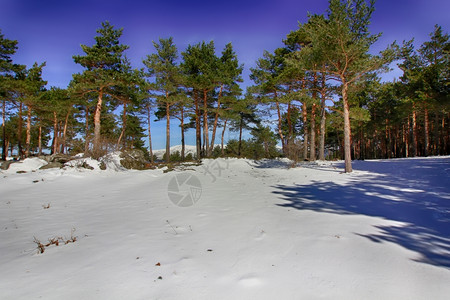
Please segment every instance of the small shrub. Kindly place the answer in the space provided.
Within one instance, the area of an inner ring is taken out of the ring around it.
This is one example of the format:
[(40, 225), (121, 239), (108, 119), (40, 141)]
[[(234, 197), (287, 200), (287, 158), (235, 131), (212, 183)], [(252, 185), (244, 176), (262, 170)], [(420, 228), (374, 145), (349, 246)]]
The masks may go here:
[(179, 151), (174, 151), (176, 152), (171, 153), (170, 157), (170, 161), (173, 162), (180, 162), (181, 160), (181, 155)]
[(77, 241), (77, 236), (74, 236), (75, 229), (72, 229), (70, 238), (56, 237), (50, 238), (48, 239), (48, 243), (44, 244), (39, 240), (35, 237), (34, 236), (34, 241), (37, 245), (38, 253), (42, 254), (43, 253), (44, 253), (46, 248), (50, 247), (52, 245), (59, 246), (60, 244), (65, 245), (71, 243), (73, 243)]

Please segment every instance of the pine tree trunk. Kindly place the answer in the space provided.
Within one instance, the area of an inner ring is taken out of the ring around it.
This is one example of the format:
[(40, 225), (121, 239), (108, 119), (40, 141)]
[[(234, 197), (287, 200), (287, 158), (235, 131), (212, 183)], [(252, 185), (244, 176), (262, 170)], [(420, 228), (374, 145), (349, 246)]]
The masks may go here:
[(351, 129), (349, 109), (348, 96), (348, 84), (345, 80), (345, 78), (342, 78), (342, 85), (343, 83), (342, 90), (343, 103), (344, 121), (344, 151), (345, 169), (345, 173), (352, 172), (351, 155)]
[(239, 134), (238, 151), (238, 157), (241, 157), (242, 141), (243, 124), (243, 117), (242, 112), (240, 115), (241, 119), (240, 117)]
[(386, 119), (385, 122), (385, 142), (386, 140), (385, 147), (385, 157), (389, 159), (391, 158), (391, 142), (389, 126), (389, 119)]
[[(170, 107), (169, 102), (166, 102), (166, 162), (169, 163), (170, 161)], [(166, 93), (166, 100), (168, 97), (168, 93)]]
[(31, 138), (31, 108), (32, 107), (28, 106), (27, 117), (26, 136), (26, 142), (25, 157), (29, 157), (30, 156)]
[(38, 150), (39, 148), (38, 155), (41, 156), (42, 154), (42, 125), (39, 125), (38, 138)]
[(210, 153), (212, 153), (214, 149), (215, 137), (218, 124), (219, 115), (219, 111), (221, 106), (221, 100), (223, 89), (223, 83), (220, 88), (219, 94), (218, 97), (216, 112), (213, 127), (211, 141), (210, 149)]
[(409, 122), (409, 118), (408, 116), (407, 126), (406, 128), (404, 124), (403, 127), (403, 135), (404, 139), (405, 153), (405, 157), (409, 157), (409, 137), (407, 129), (409, 130), (410, 125)]
[[(285, 155), (287, 153), (286, 148), (285, 142), (284, 141), (284, 137), (282, 131), (282, 124), (281, 113), (280, 106), (278, 100), (276, 100), (276, 106), (278, 118), (278, 131), (282, 145), (282, 150)], [(277, 97), (276, 95), (275, 97)]]
[(181, 105), (180, 118), (181, 136), (181, 142), (182, 146), (181, 153), (181, 160), (184, 161), (185, 159), (185, 138), (184, 121), (184, 112), (183, 105)]
[(311, 120), (310, 122), (311, 126), (310, 130), (311, 130), (310, 152), (310, 161), (315, 161), (316, 157), (315, 150), (315, 141), (316, 137), (315, 136), (316, 132), (315, 119), (316, 115), (315, 114), (316, 105), (317, 104), (313, 103), (311, 113)]
[(325, 142), (326, 122), (326, 94), (325, 90), (326, 86), (326, 79), (324, 74), (322, 74), (322, 78), (321, 105), (321, 113), (320, 130), (319, 151), (319, 160), (325, 160)]
[(151, 109), (149, 104), (147, 107), (147, 111), (148, 129), (148, 133), (149, 147), (150, 161), (152, 165), (154, 162), (154, 160), (152, 148), (151, 128)]
[[(440, 124), (441, 129), (440, 138), (440, 154), (446, 154), (450, 153), (449, 148), (450, 147), (449, 142), (450, 133), (448, 128), (446, 128), (446, 121), (445, 123), (446, 118), (445, 113), (442, 115), (441, 126)], [(449, 115), (450, 115), (450, 113), (446, 114)]]
[(312, 105), (311, 114), (310, 125), (311, 123), (310, 131), (311, 129), (310, 152), (310, 161), (315, 161), (316, 157), (316, 151), (315, 147), (316, 143), (316, 110), (317, 94), (318, 94), (316, 89), (317, 87), (317, 72), (313, 72), (313, 90), (312, 95), (314, 103)]
[(53, 134), (52, 147), (51, 154), (56, 154), (57, 152), (57, 140), (58, 136), (57, 129), (57, 122), (58, 124), (57, 116), (56, 112), (53, 112)]
[(291, 117), (291, 113), (292, 109), (291, 107), (291, 103), (289, 100), (288, 105), (287, 112), (288, 130), (288, 136), (286, 140), (286, 151), (287, 151), (286, 155), (291, 158), (291, 153), (292, 151), (291, 146), (294, 134), (293, 133), (293, 127)]
[(87, 105), (86, 104), (85, 111), (85, 147), (84, 152), (86, 156), (89, 150), (89, 109)]
[(23, 104), (21, 103), (19, 104), (18, 121), (18, 153), (21, 160), (23, 158), (22, 139), (22, 129), (23, 131), (22, 125), (23, 119), (22, 121), (22, 116)]
[(204, 116), (204, 131), (205, 141), (204, 139), (205, 145), (206, 157), (208, 157), (210, 156), (209, 145), (209, 137), (208, 120), (207, 101), (207, 90), (204, 90), (203, 92)]
[(221, 153), (223, 157), (224, 155), (224, 136), (227, 124), (228, 119), (225, 119), (224, 122), (224, 124), (221, 137)]
[(196, 131), (196, 148), (197, 156), (196, 158), (199, 162), (201, 159), (201, 135), (200, 118), (199, 99), (198, 95), (194, 90), (195, 113)]
[(4, 99), (2, 102), (2, 160), (5, 161), (7, 157), (7, 153), (6, 136), (6, 102)]
[(125, 133), (127, 122), (127, 105), (125, 102), (123, 105), (122, 123), (122, 129), (117, 142), (117, 150), (121, 149), (120, 148), (120, 144)]
[(304, 134), (303, 151), (303, 158), (306, 159), (308, 158), (308, 138), (309, 132), (308, 134), (307, 119), (307, 106), (305, 102), (303, 102), (302, 105), (303, 126), (304, 130)]
[(59, 121), (57, 127), (57, 143), (56, 145), (57, 153), (61, 153), (61, 146), (60, 148), (62, 139), (61, 125), (62, 125), (61, 121)]
[(66, 115), (64, 124), (63, 128), (63, 132), (61, 149), (61, 153), (65, 153), (66, 144), (67, 130), (68, 126), (68, 122), (70, 115), (70, 110), (69, 110)]
[(102, 106), (103, 94), (103, 90), (100, 90), (96, 107), (94, 114), (94, 138), (93, 153), (96, 158), (102, 154), (100, 154), (101, 146), (101, 114)]
[(439, 124), (440, 122), (439, 113), (436, 113), (435, 115), (434, 128), (434, 143), (433, 141), (434, 146), (434, 150), (432, 154), (434, 155), (438, 155), (440, 154), (439, 151), (441, 148), (439, 134)]

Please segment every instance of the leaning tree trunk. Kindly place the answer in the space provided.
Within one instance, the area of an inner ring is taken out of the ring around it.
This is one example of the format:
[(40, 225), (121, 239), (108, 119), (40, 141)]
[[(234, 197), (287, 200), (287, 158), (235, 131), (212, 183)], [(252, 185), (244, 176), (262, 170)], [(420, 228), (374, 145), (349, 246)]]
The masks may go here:
[(223, 128), (221, 138), (221, 153), (223, 157), (224, 155), (224, 137), (228, 119), (225, 119)]
[(352, 172), (351, 155), (351, 129), (350, 118), (348, 98), (348, 84), (343, 77), (342, 82), (343, 83), (342, 90), (343, 103), (344, 121), (344, 152), (345, 168), (345, 172), (347, 173)]
[(104, 91), (100, 90), (96, 107), (94, 114), (94, 136), (93, 153), (95, 157), (99, 157), (101, 154), (100, 155), (101, 145), (101, 112), (102, 108), (103, 92)]

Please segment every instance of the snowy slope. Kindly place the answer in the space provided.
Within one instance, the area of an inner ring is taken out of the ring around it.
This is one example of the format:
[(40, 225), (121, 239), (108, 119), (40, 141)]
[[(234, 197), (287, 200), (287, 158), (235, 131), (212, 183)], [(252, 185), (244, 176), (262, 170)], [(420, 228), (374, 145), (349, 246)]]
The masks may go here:
[[(132, 171), (111, 168), (106, 171), (73, 168), (38, 170), (39, 161), (24, 161), (20, 169), (28, 173), (18, 174), (15, 169), (0, 172), (0, 299), (447, 299), (450, 292), (450, 157), (363, 161), (355, 162), (353, 174), (343, 174), (343, 162), (324, 162), (303, 164), (293, 169), (288, 160), (260, 161), (229, 159), (205, 160), (202, 166), (188, 166), (165, 174), (162, 170)], [(43, 242), (54, 237), (68, 238), (77, 236), (75, 243), (49, 247), (39, 255), (33, 237)]]

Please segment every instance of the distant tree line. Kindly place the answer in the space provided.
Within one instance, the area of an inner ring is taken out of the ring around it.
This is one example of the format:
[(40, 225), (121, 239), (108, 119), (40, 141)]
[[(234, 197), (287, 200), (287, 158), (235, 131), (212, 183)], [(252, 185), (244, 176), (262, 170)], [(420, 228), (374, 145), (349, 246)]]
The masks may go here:
[[(46, 87), (47, 83), (42, 77), (43, 63), (29, 67), (14, 63), (13, 56), (18, 48), (18, 41), (6, 39), (0, 30), (0, 94), (2, 117), (1, 147), (2, 159), (15, 153), (22, 158), (48, 151), (52, 153), (82, 153), (97, 158), (112, 150), (141, 149), (146, 151), (153, 163), (151, 120), (166, 121), (166, 148), (165, 161), (187, 159), (185, 152), (185, 135), (190, 128), (195, 133), (196, 149), (195, 158), (229, 156), (257, 158), (283, 156), (295, 159), (345, 159), (345, 171), (352, 172), (351, 159), (446, 155), (450, 153), (449, 130), (450, 113), (449, 90), (449, 36), (437, 24), (428, 41), (415, 50), (412, 39), (399, 46), (394, 43), (376, 55), (370, 53), (370, 48), (381, 36), (369, 33), (368, 27), (374, 8), (374, 1), (354, 0), (330, 0), (327, 15), (310, 15), (307, 21), (286, 36), (283, 47), (270, 52), (266, 51), (251, 70), (251, 78), (255, 84), (244, 93), (241, 88), (243, 68), (230, 42), (218, 55), (213, 41), (190, 45), (180, 54), (172, 38), (162, 39), (153, 43), (154, 49), (143, 61), (142, 69), (133, 68), (125, 53), (129, 46), (121, 44), (122, 29), (117, 29), (107, 21), (98, 29), (93, 46), (81, 45), (84, 54), (73, 56), (73, 61), (83, 67), (83, 71), (74, 75), (67, 88)], [(180, 125), (182, 151), (174, 156), (170, 151), (170, 123), (174, 118)], [(386, 70), (394, 60), (403, 73), (398, 81), (383, 83), (377, 74)], [(239, 139), (224, 142), (226, 129), (239, 132)], [(243, 131), (251, 132), (252, 139), (243, 140)], [(282, 148), (279, 152), (276, 147), (279, 142)], [(216, 147), (218, 139), (222, 146)]]

